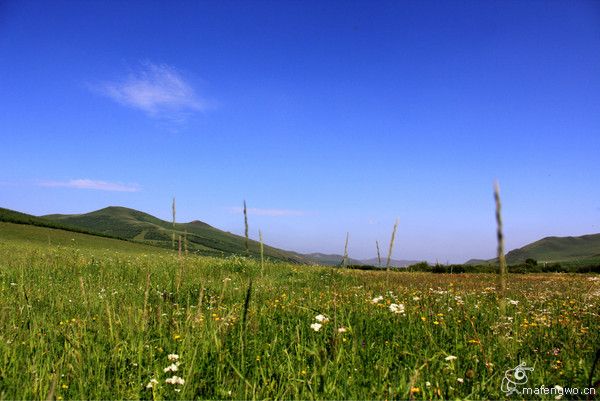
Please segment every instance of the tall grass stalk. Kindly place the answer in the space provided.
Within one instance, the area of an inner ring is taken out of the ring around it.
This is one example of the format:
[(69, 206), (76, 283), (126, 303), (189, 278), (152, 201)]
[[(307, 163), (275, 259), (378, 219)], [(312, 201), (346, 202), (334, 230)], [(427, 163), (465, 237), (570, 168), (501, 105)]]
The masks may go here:
[(243, 206), (244, 219), (245, 229), (245, 245), (246, 253), (249, 253), (249, 230), (248, 226), (247, 207), (246, 202), (244, 199)]
[(146, 275), (146, 283), (144, 295), (143, 313), (143, 317), (144, 327), (146, 327), (148, 316), (148, 301), (150, 290), (150, 282), (151, 284), (150, 278), (151, 274), (149, 269)]
[(395, 240), (395, 236), (398, 224), (398, 220), (396, 220), (394, 226), (390, 241), (390, 245), (387, 258), (386, 266), (386, 270), (388, 270), (389, 272), (391, 260), (394, 242)]
[(187, 232), (187, 228), (184, 232), (184, 252), (187, 257), (188, 254), (188, 247)]
[(507, 268), (504, 250), (504, 243), (503, 228), (501, 212), (501, 205), (499, 183), (496, 181), (494, 185), (495, 213), (497, 225), (497, 254), (499, 266), (498, 274), (499, 276), (499, 294), (501, 298), (501, 311), (504, 312), (505, 306), (507, 273)]
[(175, 246), (175, 232), (176, 212), (176, 202), (175, 197), (173, 197), (172, 204), (172, 223), (173, 227), (172, 232), (172, 247), (174, 250)]
[(379, 245), (377, 239), (376, 242), (377, 255), (378, 261), (378, 267), (381, 267), (381, 261), (380, 250)]
[(344, 254), (342, 264), (343, 267), (347, 267), (348, 263), (348, 248), (349, 232), (347, 232), (345, 243)]
[(260, 251), (261, 269), (261, 276), (265, 275), (264, 274), (264, 246), (262, 234), (261, 230), (259, 230)]

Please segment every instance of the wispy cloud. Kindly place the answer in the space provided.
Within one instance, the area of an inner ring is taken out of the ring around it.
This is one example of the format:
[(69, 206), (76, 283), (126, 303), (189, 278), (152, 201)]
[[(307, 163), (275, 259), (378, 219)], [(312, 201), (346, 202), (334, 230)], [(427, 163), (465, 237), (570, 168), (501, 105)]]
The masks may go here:
[(80, 189), (85, 189), (106, 191), (119, 192), (136, 192), (140, 190), (140, 187), (136, 184), (126, 184), (109, 182), (89, 179), (74, 179), (67, 181), (44, 181), (39, 183), (40, 186), (47, 187), (56, 187)]
[[(266, 216), (274, 217), (291, 216), (302, 216), (307, 214), (306, 212), (298, 210), (280, 209), (273, 209), (251, 208), (247, 209), (249, 215)], [(243, 208), (239, 207), (230, 207), (229, 209), (231, 213), (237, 213), (235, 214), (243, 213)]]
[(204, 110), (208, 108), (207, 102), (199, 97), (194, 89), (174, 67), (164, 64), (156, 64), (145, 62), (139, 70), (132, 73), (125, 79), (104, 82), (90, 85), (93, 90), (123, 105), (141, 110), (152, 117), (180, 120), (190, 113)]

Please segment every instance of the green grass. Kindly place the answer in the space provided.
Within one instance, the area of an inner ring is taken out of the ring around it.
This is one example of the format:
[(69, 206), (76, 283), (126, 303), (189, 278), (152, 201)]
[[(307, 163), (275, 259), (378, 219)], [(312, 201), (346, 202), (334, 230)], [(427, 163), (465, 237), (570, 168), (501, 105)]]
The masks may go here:
[[(0, 235), (0, 399), (46, 399), (50, 394), (57, 399), (503, 399), (500, 386), (504, 372), (523, 361), (536, 369), (529, 375), (531, 385), (585, 387), (600, 336), (600, 281), (592, 275), (509, 275), (507, 297), (519, 303), (507, 305), (507, 317), (498, 317), (494, 274), (440, 275), (421, 273), (365, 272), (267, 262), (262, 275), (259, 261), (244, 258), (176, 257), (172, 252), (105, 238), (105, 245), (129, 247), (109, 252), (96, 237), (76, 236), (72, 246), (67, 237), (50, 236), (50, 245), (38, 227), (20, 235), (10, 225), (1, 224)], [(179, 355), (178, 372), (164, 373), (171, 352)], [(310, 327), (319, 313), (330, 318), (317, 333)], [(405, 304), (405, 314), (391, 313), (389, 303)], [(186, 380), (184, 385), (167, 384), (165, 380), (174, 374)], [(159, 383), (152, 389), (145, 388), (152, 378)], [(378, 303), (371, 302), (377, 295), (384, 298)]]

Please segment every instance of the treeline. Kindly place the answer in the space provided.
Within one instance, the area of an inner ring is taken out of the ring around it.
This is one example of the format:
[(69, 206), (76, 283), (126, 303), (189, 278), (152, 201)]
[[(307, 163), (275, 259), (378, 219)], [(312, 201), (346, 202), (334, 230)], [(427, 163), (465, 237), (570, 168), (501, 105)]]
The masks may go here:
[[(539, 263), (532, 259), (528, 259), (523, 263), (510, 265), (508, 268), (509, 273), (525, 274), (530, 273), (600, 273), (600, 261), (581, 264), (569, 263)], [(499, 270), (495, 264), (475, 265), (451, 264), (453, 265), (431, 264), (425, 262), (421, 262), (416, 264), (401, 268), (391, 268), (391, 270), (399, 272), (423, 272), (445, 274), (480, 273), (495, 273)], [(349, 265), (348, 268), (362, 270), (385, 270), (385, 268), (376, 266), (366, 265)]]

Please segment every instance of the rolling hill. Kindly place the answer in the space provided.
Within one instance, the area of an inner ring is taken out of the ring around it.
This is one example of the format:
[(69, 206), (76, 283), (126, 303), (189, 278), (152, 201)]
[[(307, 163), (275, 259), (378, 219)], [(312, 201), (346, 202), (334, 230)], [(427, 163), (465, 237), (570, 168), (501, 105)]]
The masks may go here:
[[(173, 230), (173, 223), (162, 220), (143, 212), (123, 207), (112, 206), (85, 214), (67, 215), (57, 214), (42, 216), (44, 220), (65, 226), (72, 227), (141, 243), (168, 248), (173, 248), (172, 236), (175, 232), (175, 247), (177, 247), (178, 237), (187, 238), (187, 247), (190, 252), (210, 256), (225, 256), (235, 254), (245, 255), (245, 238), (220, 230), (200, 221), (194, 221), (187, 223), (176, 223)], [(293, 263), (309, 263), (308, 260), (293, 252), (289, 252), (265, 245), (264, 250), (265, 257)], [(260, 245), (257, 241), (249, 240), (249, 251), (251, 255), (256, 256), (260, 255)]]
[(547, 237), (540, 240), (511, 251), (506, 254), (507, 263), (512, 264), (521, 263), (529, 258), (544, 262), (576, 261), (576, 260), (600, 258), (600, 234), (591, 234), (577, 237)]
[[(39, 217), (0, 207), (0, 222), (49, 228), (56, 234), (61, 230), (69, 232), (86, 234), (171, 249), (172, 243), (173, 225), (148, 214), (132, 209), (121, 207), (109, 207), (85, 214), (69, 215), (54, 214)], [(176, 239), (180, 236), (187, 237), (188, 252), (209, 256), (226, 256), (234, 254), (245, 255), (245, 238), (220, 230), (200, 221), (193, 221), (189, 223), (176, 223), (175, 228)], [(308, 264), (312, 261), (295, 252), (289, 252), (265, 245), (264, 250), (265, 257), (293, 263)], [(258, 242), (249, 240), (249, 252), (251, 256), (260, 256), (260, 246)]]
[(0, 221), (0, 246), (9, 245), (20, 247), (28, 245), (39, 246), (54, 246), (69, 247), (75, 249), (84, 249), (105, 252), (115, 252), (131, 254), (151, 254), (156, 255), (165, 254), (170, 251), (165, 249), (156, 247), (118, 239), (104, 237), (96, 235), (38, 225)]
[[(547, 237), (524, 246), (510, 251), (506, 255), (507, 264), (512, 265), (524, 263), (528, 259), (533, 259), (539, 262), (566, 262), (596, 260), (600, 261), (600, 234), (592, 234), (575, 237), (571, 236), (567, 237)], [(466, 262), (465, 265), (484, 265), (497, 263), (497, 258), (487, 260), (477, 259), (472, 259)]]

